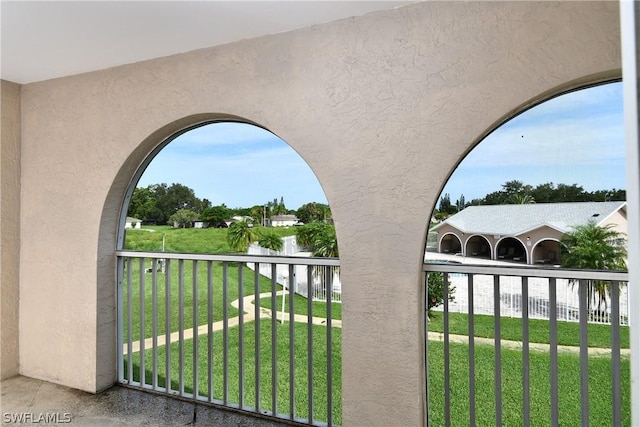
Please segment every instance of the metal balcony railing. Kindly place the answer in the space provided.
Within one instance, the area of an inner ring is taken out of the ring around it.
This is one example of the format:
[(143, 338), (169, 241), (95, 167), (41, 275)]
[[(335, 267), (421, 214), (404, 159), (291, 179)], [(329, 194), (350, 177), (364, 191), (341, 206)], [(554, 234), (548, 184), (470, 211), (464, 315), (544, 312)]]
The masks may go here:
[[(425, 317), (428, 339), (424, 340), (427, 378), (427, 418), (433, 425), (560, 425), (630, 425), (630, 389), (628, 349), (621, 349), (621, 333), (628, 341), (628, 331), (620, 323), (631, 324), (629, 313), (621, 313), (620, 294), (627, 295), (628, 273), (547, 268), (481, 266), (457, 264), (424, 263), (425, 287), (431, 274), (441, 274), (444, 281), (442, 311), (431, 321)], [(458, 298), (464, 298), (465, 314), (453, 314), (451, 307), (460, 303), (451, 301), (447, 294), (452, 280), (459, 285), (464, 284), (463, 292), (457, 292)], [(578, 294), (577, 307), (570, 307), (558, 294), (559, 283), (570, 285)], [(486, 288), (488, 283), (491, 293), (489, 300), (476, 305), (479, 288)], [(604, 336), (606, 342), (592, 343), (590, 339)], [(513, 298), (519, 301), (514, 316)], [(487, 305), (492, 309), (491, 317), (486, 315)]]
[[(331, 295), (333, 272), (340, 265), (337, 259), (232, 255), (183, 254), (127, 251), (116, 251), (118, 274), (118, 375), (120, 384), (203, 403), (222, 406), (249, 413), (313, 425), (333, 425), (341, 423), (340, 328), (339, 311), (330, 299), (319, 303), (295, 294), (295, 286), (279, 282), (280, 277), (295, 278), (296, 266), (305, 266), (306, 295), (313, 295), (316, 287), (322, 287)], [(263, 275), (266, 266), (269, 274)]]

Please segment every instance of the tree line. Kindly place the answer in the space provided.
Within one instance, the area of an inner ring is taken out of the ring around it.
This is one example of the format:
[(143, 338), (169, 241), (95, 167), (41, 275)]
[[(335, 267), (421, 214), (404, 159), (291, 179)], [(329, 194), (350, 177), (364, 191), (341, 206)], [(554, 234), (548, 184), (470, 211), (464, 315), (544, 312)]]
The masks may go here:
[(517, 180), (511, 180), (502, 185), (502, 189), (488, 194), (479, 199), (474, 199), (467, 202), (463, 194), (453, 204), (448, 193), (444, 194), (440, 199), (439, 204), (435, 212), (436, 219), (441, 220), (462, 210), (466, 207), (472, 205), (524, 204), (531, 203), (587, 202), (592, 201), (626, 201), (626, 191), (621, 189), (601, 190), (589, 192), (577, 184), (556, 184), (549, 182), (535, 186), (529, 185)]
[(278, 215), (291, 214), (296, 216), (301, 222), (308, 223), (315, 221), (330, 222), (332, 217), (330, 207), (326, 204), (315, 202), (306, 203), (296, 210), (287, 209), (283, 197), (276, 198), (264, 204), (247, 207), (230, 208), (224, 204), (213, 206), (211, 202), (205, 198), (201, 199), (196, 196), (194, 190), (184, 185), (177, 183), (170, 184), (162, 183), (150, 185), (146, 187), (136, 187), (130, 199), (127, 215), (139, 219), (145, 224), (156, 224), (160, 225), (176, 223), (180, 226), (188, 226), (195, 220), (201, 220), (206, 222), (212, 227), (219, 227), (225, 225), (225, 220), (235, 216), (240, 216), (251, 219), (254, 224), (260, 225), (273, 216)]

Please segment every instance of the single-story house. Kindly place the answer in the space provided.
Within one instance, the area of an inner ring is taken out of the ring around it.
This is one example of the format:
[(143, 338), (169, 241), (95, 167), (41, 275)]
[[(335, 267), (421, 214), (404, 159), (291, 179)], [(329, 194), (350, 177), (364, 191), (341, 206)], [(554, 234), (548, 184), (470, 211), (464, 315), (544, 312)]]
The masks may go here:
[(297, 224), (300, 220), (294, 215), (275, 215), (270, 218), (270, 222), (271, 226), (275, 227), (286, 226), (293, 226)]
[(141, 227), (142, 220), (136, 218), (130, 217), (126, 217), (125, 228), (126, 229), (140, 229)]
[(229, 218), (224, 221), (227, 227), (234, 223), (239, 222), (245, 221), (250, 225), (248, 226), (253, 226), (254, 219), (250, 216), (234, 216), (230, 218)]
[(559, 264), (560, 242), (564, 234), (570, 232), (577, 226), (593, 221), (600, 226), (612, 225), (613, 229), (626, 235), (627, 231), (627, 203), (622, 201), (614, 202), (584, 202), (496, 205), (470, 206), (437, 225), (431, 230), (437, 232), (437, 252), (456, 254), (468, 257), (477, 257), (495, 260), (508, 260), (530, 264)]

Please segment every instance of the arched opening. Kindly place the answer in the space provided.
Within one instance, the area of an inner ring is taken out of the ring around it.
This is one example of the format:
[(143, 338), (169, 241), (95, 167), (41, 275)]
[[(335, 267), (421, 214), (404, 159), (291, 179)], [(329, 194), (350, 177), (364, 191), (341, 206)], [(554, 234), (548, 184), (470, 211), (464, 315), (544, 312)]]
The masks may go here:
[(480, 258), (491, 259), (492, 254), (491, 249), (490, 243), (485, 236), (478, 235), (474, 235), (467, 240), (465, 252), (466, 256)]
[[(338, 255), (335, 231), (318, 235), (325, 240), (306, 243), (312, 253), (300, 249), (284, 258), (267, 255), (228, 254), (213, 253), (209, 247), (165, 250), (164, 226), (144, 226), (137, 230), (127, 219), (127, 211), (138, 181), (160, 151), (192, 130), (229, 121), (218, 119), (196, 120), (192, 117), (168, 126), (144, 142), (128, 160), (110, 194), (111, 202), (104, 207), (103, 227), (109, 224), (115, 232), (117, 284), (116, 354), (117, 380), (129, 386), (194, 400), (220, 404), (263, 415), (335, 423), (341, 420), (340, 336), (341, 332), (339, 264), (337, 258), (310, 258), (317, 244), (329, 257)], [(279, 226), (272, 221), (272, 226), (255, 225), (249, 232), (266, 231), (277, 238), (293, 233), (288, 246), (296, 246), (297, 232), (305, 227)], [(131, 250), (128, 233), (156, 236), (162, 246)], [(228, 233), (231, 229), (192, 227), (188, 233)], [(322, 213), (322, 220), (307, 225), (321, 224), (323, 232), (330, 226), (330, 210)], [(322, 384), (312, 385), (318, 369), (324, 373)], [(260, 247), (270, 244), (263, 234), (255, 242)], [(260, 208), (259, 216), (264, 220), (267, 204)], [(274, 216), (291, 214), (287, 212), (273, 212)], [(303, 356), (295, 349), (307, 348)], [(282, 250), (291, 250), (284, 242)], [(323, 315), (324, 323), (315, 320)]]
[(532, 262), (536, 264), (547, 264), (556, 265), (561, 263), (560, 254), (560, 241), (553, 239), (543, 239), (535, 244), (532, 255)]
[[(454, 261), (433, 251), (425, 255), (427, 309), (436, 311), (426, 324), (429, 331), (440, 333), (445, 343), (431, 342), (427, 334), (428, 405), (432, 418), (458, 424), (496, 421), (475, 411), (486, 397), (502, 399), (502, 390), (486, 394), (478, 372), (494, 371), (495, 384), (501, 384), (501, 368), (512, 355), (522, 361), (529, 358), (529, 343), (544, 344), (546, 357), (558, 347), (558, 338), (540, 340), (534, 336), (540, 331), (557, 338), (559, 322), (566, 331), (562, 334), (576, 346), (580, 346), (581, 333), (597, 322), (615, 331), (627, 327), (629, 315), (627, 274), (584, 266), (579, 273), (562, 261), (561, 250), (571, 254), (566, 236), (588, 230), (572, 241), (592, 242), (589, 232), (597, 228), (626, 230), (626, 222), (617, 220), (605, 222), (601, 218), (625, 218), (624, 153), (622, 136), (620, 84), (614, 83), (567, 94), (561, 93), (494, 129), (461, 162), (451, 176), (452, 181), (469, 160), (472, 166), (461, 185), (466, 189), (485, 179), (515, 158), (518, 166), (498, 179), (503, 180), (502, 190), (490, 192), (479, 198), (461, 195), (454, 203), (449, 194), (454, 186), (446, 184), (439, 200), (445, 209), (430, 216), (441, 220), (430, 227), (430, 232), (447, 235), (470, 234), (464, 245), (464, 256)], [(541, 392), (550, 396), (552, 411), (558, 411), (557, 387), (548, 388), (549, 378), (554, 385), (565, 370), (575, 372), (588, 361), (577, 357), (573, 367), (553, 365), (553, 371), (542, 377), (524, 364), (523, 384), (530, 395)], [(565, 405), (565, 411), (577, 413), (599, 405), (605, 413), (630, 412), (630, 407), (615, 399), (594, 399), (585, 386), (593, 372), (582, 371), (574, 386), (583, 388), (581, 405)], [(485, 326), (492, 331), (491, 352), (500, 363), (484, 365), (470, 357), (469, 366), (452, 366), (454, 360), (488, 350), (476, 341)], [(555, 141), (561, 148), (548, 147), (537, 155), (526, 154), (524, 139), (549, 139), (535, 127), (551, 127), (563, 137)], [(620, 178), (620, 192), (611, 184), (587, 188), (587, 174), (603, 177), (613, 173)], [(468, 418), (457, 415), (452, 396), (468, 392)], [(587, 117), (579, 115), (585, 111), (567, 100), (572, 97), (596, 105), (600, 96), (607, 106), (592, 109)], [(501, 133), (505, 131), (503, 144), (474, 158), (472, 154)], [(569, 122), (572, 132), (591, 126), (590, 136), (576, 138), (562, 130)], [(526, 344), (512, 354), (496, 350), (511, 341)], [(594, 251), (580, 252), (585, 248), (594, 249), (592, 244), (572, 246), (574, 256), (589, 257)], [(539, 184), (522, 179), (535, 168), (542, 178)], [(538, 118), (528, 128), (518, 125), (529, 113)], [(608, 249), (624, 246), (619, 243), (600, 247), (601, 254), (615, 252)], [(484, 243), (491, 249), (489, 259), (479, 259)], [(450, 373), (455, 370), (469, 372), (469, 378), (460, 379)], [(535, 421), (537, 414), (519, 415), (513, 423), (518, 424), (526, 417)], [(629, 378), (627, 371), (616, 366), (614, 376)], [(469, 335), (468, 341), (452, 340), (450, 335)], [(569, 176), (568, 185), (548, 176)], [(518, 331), (509, 338), (506, 324), (513, 325)], [(526, 398), (514, 412), (532, 404)], [(616, 342), (617, 352), (629, 346)], [(611, 374), (611, 369), (602, 369), (603, 378)], [(555, 169), (564, 169), (557, 175), (547, 175)], [(605, 95), (608, 91), (619, 94), (609, 98)], [(540, 113), (539, 109), (550, 108), (549, 113)], [(435, 395), (444, 394), (444, 404)], [(452, 211), (449, 216), (443, 214), (447, 209)], [(601, 273), (606, 279), (596, 279)], [(621, 387), (618, 380), (613, 388)]]
[(525, 245), (519, 240), (515, 238), (511, 237), (507, 237), (502, 239), (498, 242), (496, 252), (498, 260), (511, 261), (526, 263), (527, 259), (527, 255)]
[(439, 252), (449, 254), (455, 254), (462, 253), (462, 243), (460, 239), (456, 234), (452, 233), (448, 233), (443, 235), (440, 241)]

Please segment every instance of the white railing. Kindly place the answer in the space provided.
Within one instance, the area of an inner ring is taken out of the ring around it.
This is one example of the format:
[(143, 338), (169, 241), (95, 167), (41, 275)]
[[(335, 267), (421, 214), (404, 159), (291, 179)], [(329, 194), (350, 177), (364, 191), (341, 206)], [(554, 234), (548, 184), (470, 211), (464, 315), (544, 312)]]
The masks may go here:
[[(561, 417), (567, 422), (568, 414), (577, 415), (578, 422), (584, 426), (603, 423), (618, 426), (629, 420), (628, 367), (628, 350), (621, 348), (621, 322), (631, 323), (630, 312), (622, 313), (621, 306), (629, 304), (626, 299), (628, 274), (624, 272), (593, 271), (546, 268), (510, 267), (425, 263), (425, 288), (430, 274), (442, 274), (444, 281), (442, 315), (442, 330), (435, 334), (429, 332), (429, 322), (425, 313), (426, 332), (425, 353), (427, 380), (427, 418), (435, 419), (447, 426), (462, 423), (473, 425), (494, 421), (496, 425), (511, 424), (514, 398), (523, 400), (514, 406), (518, 411), (516, 424), (528, 426), (542, 423), (557, 426)], [(575, 345), (561, 345), (566, 336), (559, 336), (559, 322), (562, 318), (577, 322)], [(519, 317), (519, 337), (507, 339), (501, 337), (514, 331), (503, 331), (504, 317)], [(476, 327), (482, 320), (477, 314), (492, 314), (490, 337), (478, 338)], [(453, 327), (452, 308), (462, 305), (467, 316), (463, 321), (464, 333), (460, 333), (460, 325)], [(589, 335), (597, 327), (610, 340), (595, 347), (590, 344)], [(530, 342), (529, 333), (547, 333), (544, 344)], [(565, 297), (566, 285), (577, 291), (578, 300), (575, 304)], [(450, 281), (458, 287), (455, 298), (463, 301), (450, 301), (447, 295)], [(601, 305), (597, 292), (594, 298), (594, 285), (600, 285), (607, 294)], [(590, 372), (601, 374), (603, 365), (606, 380), (590, 378)], [(460, 356), (468, 366), (464, 370), (464, 380), (460, 380)], [(487, 354), (492, 358), (492, 379), (487, 374)], [(464, 415), (451, 408), (464, 401)], [(533, 317), (547, 319), (542, 328)], [(575, 389), (567, 390), (565, 383), (575, 384)], [(514, 380), (518, 385), (515, 397), (512, 385)], [(428, 306), (428, 292), (425, 292), (425, 307)], [(589, 415), (593, 404), (600, 406)], [(430, 358), (437, 368), (430, 370)], [(486, 383), (491, 383), (493, 390), (487, 391)], [(515, 359), (518, 367), (515, 371), (512, 364)], [(537, 394), (532, 394), (532, 380)], [(575, 397), (567, 400), (567, 392)], [(508, 388), (508, 395), (504, 395), (504, 388)], [(487, 393), (493, 397), (487, 402)]]
[[(314, 285), (314, 272), (331, 271), (338, 267), (338, 259), (193, 254), (117, 251), (118, 283), (118, 377), (121, 384), (259, 415), (314, 425), (333, 425), (341, 421), (341, 392), (339, 370), (340, 355), (338, 327), (342, 324), (333, 314), (331, 299), (323, 303), (297, 298), (293, 288), (284, 287), (276, 280), (278, 268), (285, 268), (291, 276), (296, 267), (306, 266), (308, 288)], [(332, 289), (332, 274), (326, 273), (325, 289)], [(266, 277), (260, 274), (264, 265), (271, 273)]]
[[(307, 278), (309, 277), (306, 265), (295, 265), (291, 275), (286, 265), (278, 265), (276, 272), (276, 281), (287, 289), (292, 286), (295, 293), (307, 298), (309, 288)], [(248, 255), (275, 256), (290, 256), (308, 258), (312, 256), (310, 252), (300, 251), (295, 236), (287, 236), (282, 238), (283, 242), (283, 249), (280, 251), (276, 251), (259, 246), (257, 243), (253, 243), (248, 247)], [(327, 301), (327, 283), (329, 283), (329, 278), (324, 276), (328, 273), (323, 269), (312, 267), (312, 273), (310, 277), (312, 278), (311, 294), (314, 301)], [(341, 302), (341, 284), (339, 272), (339, 268), (332, 268), (330, 274), (332, 275), (331, 279), (330, 298), (332, 302)], [(269, 265), (262, 264), (260, 267), (260, 275), (271, 278), (272, 273)]]
[[(522, 297), (522, 277), (516, 276), (500, 276), (500, 313), (502, 317), (522, 317), (524, 303), (528, 304), (529, 319), (549, 319), (550, 314), (549, 299), (549, 278), (541, 277), (530, 277), (528, 281), (528, 289), (529, 293), (527, 302)], [(556, 279), (556, 304), (558, 320), (573, 322), (579, 322), (579, 287), (577, 281), (569, 279)], [(474, 313), (491, 315), (495, 312), (493, 293), (493, 277), (488, 275), (475, 275), (473, 291)], [(449, 275), (449, 281), (455, 289), (452, 294), (453, 300), (449, 302), (449, 312), (469, 313), (468, 282), (468, 274), (453, 273)], [(603, 295), (602, 300), (597, 292), (590, 292), (589, 306), (593, 308), (588, 319), (588, 323), (610, 324), (612, 310), (610, 294)], [(620, 286), (619, 317), (620, 325), (628, 325), (630, 315), (628, 286), (624, 283)], [(442, 311), (444, 307), (440, 306), (434, 310)]]

